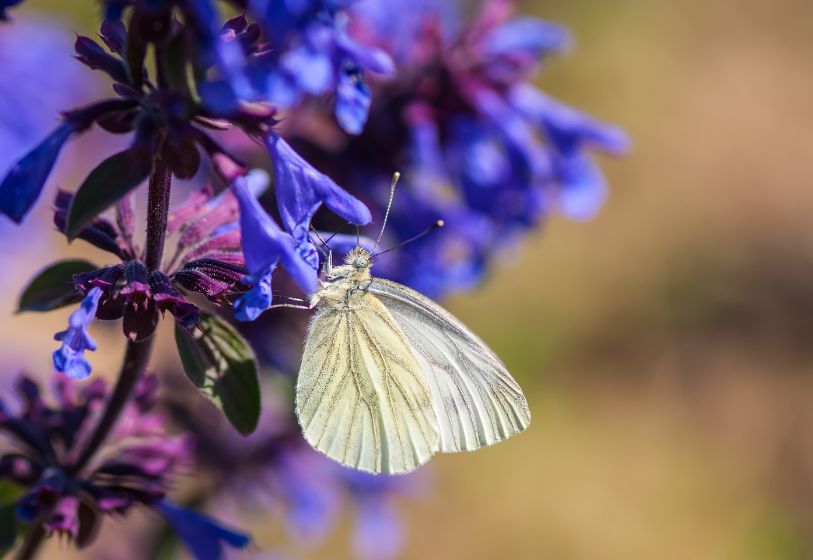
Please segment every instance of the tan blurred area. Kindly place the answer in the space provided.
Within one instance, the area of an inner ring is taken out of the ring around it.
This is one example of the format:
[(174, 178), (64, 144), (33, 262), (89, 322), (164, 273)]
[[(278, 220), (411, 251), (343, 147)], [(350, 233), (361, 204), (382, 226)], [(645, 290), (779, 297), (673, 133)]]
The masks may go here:
[(576, 36), (576, 48), (563, 60), (553, 61), (539, 83), (557, 96), (627, 128), (635, 147), (626, 160), (605, 162), (613, 193), (600, 217), (586, 224), (555, 219), (481, 290), (454, 300), (450, 306), (499, 351), (527, 390), (535, 420), (527, 434), (478, 455), (439, 458), (435, 497), (410, 507), (412, 534), (407, 557), (594, 559), (783, 559), (813, 557), (813, 226), (813, 5), (805, 1), (612, 1), (525, 1), (525, 10), (568, 25)]
[[(813, 6), (805, 0), (525, 0), (522, 10), (569, 26), (577, 41), (569, 55), (551, 61), (539, 84), (565, 101), (627, 129), (634, 144), (629, 157), (604, 163), (612, 190), (608, 204), (594, 221), (578, 224), (554, 218), (503, 264), (482, 288), (448, 303), (453, 311), (495, 348), (526, 390), (534, 418), (528, 433), (479, 453), (436, 458), (431, 492), (404, 505), (407, 539), (404, 558), (519, 559), (800, 559), (813, 557), (813, 222)], [(65, 318), (55, 313), (44, 321), (15, 317), (2, 331), (36, 330), (39, 347)], [(342, 534), (305, 558), (341, 558), (349, 552)], [(55, 1), (30, 2), (35, 7), (54, 7)]]

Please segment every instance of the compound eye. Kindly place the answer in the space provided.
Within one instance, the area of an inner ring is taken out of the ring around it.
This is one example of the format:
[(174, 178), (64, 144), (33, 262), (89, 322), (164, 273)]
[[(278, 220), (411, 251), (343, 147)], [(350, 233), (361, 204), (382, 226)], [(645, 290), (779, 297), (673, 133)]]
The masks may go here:
[(368, 264), (366, 259), (362, 258), (358, 258), (353, 262), (354, 267), (358, 269), (365, 268)]

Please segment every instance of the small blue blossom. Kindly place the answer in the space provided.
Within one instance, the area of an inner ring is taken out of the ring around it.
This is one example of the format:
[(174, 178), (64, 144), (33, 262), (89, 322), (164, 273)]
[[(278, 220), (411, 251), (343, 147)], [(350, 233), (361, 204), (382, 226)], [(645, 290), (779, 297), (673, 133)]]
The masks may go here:
[(71, 378), (78, 379), (84, 378), (90, 375), (92, 368), (88, 361), (83, 357), (84, 350), (96, 351), (96, 344), (87, 332), (88, 327), (94, 320), (99, 302), (103, 292), (100, 288), (94, 287), (87, 294), (78, 308), (69, 316), (69, 328), (54, 335), (55, 340), (63, 342), (61, 347), (53, 353), (53, 361), (56, 369)]
[(269, 267), (255, 276), (247, 276), (246, 282), (252, 284), (252, 288), (242, 296), (235, 302), (234, 309), (235, 318), (240, 321), (253, 321), (272, 305), (273, 299), (271, 281), (272, 283), (272, 274), (277, 265)]
[(360, 69), (348, 64), (341, 72), (337, 88), (336, 117), (339, 124), (348, 133), (357, 135), (361, 133), (367, 120), (367, 116), (372, 100), (371, 90), (362, 79)]
[(229, 529), (221, 525), (212, 519), (199, 513), (176, 506), (166, 501), (162, 501), (157, 506), (159, 510), (171, 524), (180, 538), (194, 555), (197, 560), (220, 560), (224, 557), (225, 547), (244, 549), (250, 544), (251, 540), (249, 536), (241, 532)]

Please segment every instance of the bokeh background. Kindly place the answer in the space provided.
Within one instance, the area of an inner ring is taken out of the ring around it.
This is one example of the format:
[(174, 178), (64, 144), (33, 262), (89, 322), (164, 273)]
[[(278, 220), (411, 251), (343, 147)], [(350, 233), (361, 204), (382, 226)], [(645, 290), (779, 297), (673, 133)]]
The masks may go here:
[[(813, 220), (813, 3), (801, 0), (525, 0), (521, 10), (569, 26), (577, 41), (569, 55), (550, 62), (538, 85), (572, 104), (628, 130), (634, 147), (626, 159), (603, 162), (611, 187), (610, 201), (595, 220), (581, 224), (554, 217), (496, 269), (482, 288), (448, 301), (449, 307), (498, 352), (525, 389), (535, 419), (527, 433), (479, 453), (437, 457), (423, 493), (402, 504), (408, 534), (403, 558), (702, 559), (792, 559), (813, 557)], [(12, 315), (15, 290), (49, 258), (66, 250), (60, 236), (2, 225), (2, 250), (13, 257), (3, 259), (0, 345), (5, 367), (50, 372), (51, 337), (70, 310), (40, 316)], [(60, 21), (65, 28), (92, 34), (96, 6), (91, 3), (29, 0), (14, 19)], [(69, 186), (90, 169), (83, 157), (99, 139), (91, 135), (70, 147), (58, 176)], [(344, 526), (323, 547), (294, 555), (305, 558), (342, 558), (350, 555)], [(83, 88), (106, 87), (76, 63), (78, 79), (58, 78), (53, 85), (84, 102)], [(108, 351), (92, 356), (98, 371), (115, 371), (119, 338), (114, 330), (97, 332)], [(46, 130), (56, 120), (51, 108), (41, 116)], [(35, 213), (47, 223), (46, 204)]]

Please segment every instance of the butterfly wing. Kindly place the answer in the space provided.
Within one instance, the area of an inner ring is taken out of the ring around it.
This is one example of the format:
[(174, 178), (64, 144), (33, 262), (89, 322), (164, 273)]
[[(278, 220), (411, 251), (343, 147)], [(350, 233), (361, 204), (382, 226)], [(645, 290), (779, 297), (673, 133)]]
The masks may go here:
[(392, 316), (373, 294), (363, 294), (353, 309), (327, 307), (318, 310), (311, 323), (296, 387), (296, 411), (306, 439), (313, 447), (344, 465), (374, 473), (401, 473), (411, 471), (427, 461), (439, 447), (439, 438), (430, 389), (404, 334)]
[(524, 430), (530, 424), (530, 410), (519, 386), (496, 355), (458, 320), (436, 303), (415, 291), (394, 282), (375, 278), (368, 289), (377, 296), (399, 324), (410, 342), (431, 388), (440, 432), (440, 450), (446, 452), (472, 450), (498, 442)]

